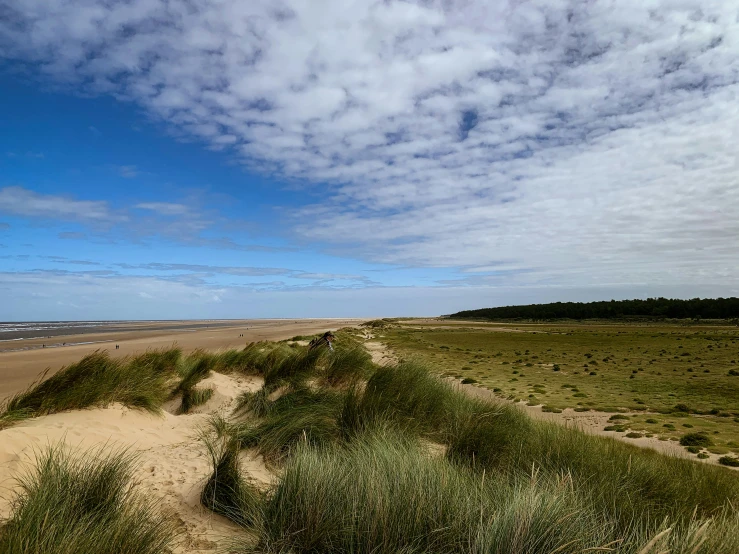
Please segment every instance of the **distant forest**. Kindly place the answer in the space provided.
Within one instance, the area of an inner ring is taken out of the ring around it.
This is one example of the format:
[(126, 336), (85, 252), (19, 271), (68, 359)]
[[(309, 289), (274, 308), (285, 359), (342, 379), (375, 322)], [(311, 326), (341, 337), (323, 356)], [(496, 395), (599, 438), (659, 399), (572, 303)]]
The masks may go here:
[(500, 320), (505, 319), (549, 320), (556, 319), (571, 319), (575, 320), (594, 319), (648, 318), (653, 319), (673, 318), (678, 319), (732, 319), (739, 318), (739, 298), (730, 298), (681, 300), (677, 299), (657, 298), (581, 303), (571, 302), (500, 307), (461, 311), (447, 317), (455, 318)]

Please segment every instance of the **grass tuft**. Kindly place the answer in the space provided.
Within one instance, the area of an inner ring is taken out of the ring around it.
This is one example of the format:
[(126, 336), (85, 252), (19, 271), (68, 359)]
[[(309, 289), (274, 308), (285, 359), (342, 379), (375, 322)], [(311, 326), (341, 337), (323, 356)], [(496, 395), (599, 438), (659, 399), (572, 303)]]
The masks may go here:
[(234, 425), (234, 436), (242, 447), (256, 447), (258, 451), (267, 460), (273, 463), (279, 463), (285, 460), (298, 443), (302, 442), (321, 447), (339, 441), (343, 436), (339, 422), (339, 418), (343, 405), (343, 394), (330, 391), (315, 391), (305, 388), (300, 388), (287, 393), (272, 403), (270, 409), (262, 420), (256, 423), (250, 422)]
[(175, 364), (180, 355), (179, 349), (152, 351), (140, 356), (118, 360), (111, 359), (107, 352), (97, 351), (84, 357), (78, 362), (62, 369), (55, 374), (34, 384), (27, 389), (11, 398), (2, 417), (7, 420), (44, 415), (69, 410), (93, 407), (104, 407), (114, 402), (119, 402), (130, 407), (157, 413), (168, 395), (168, 382)]
[(35, 470), (19, 479), (21, 491), (15, 499), (10, 519), (0, 530), (0, 552), (7, 554), (80, 554), (94, 552), (115, 552), (137, 554), (163, 554), (168, 552), (175, 535), (173, 523), (156, 512), (152, 503), (134, 491), (131, 483), (133, 456), (121, 451), (106, 454), (96, 451), (74, 455), (66, 453), (61, 446), (53, 446), (40, 453)]
[(262, 521), (263, 498), (259, 490), (251, 483), (243, 478), (239, 463), (239, 444), (231, 437), (221, 434), (216, 427), (216, 437), (203, 435), (203, 440), (211, 460), (213, 470), (201, 494), (201, 503), (206, 507), (214, 512), (224, 516), (242, 526), (249, 528), (258, 527)]
[(202, 388), (192, 387), (182, 392), (181, 404), (177, 412), (179, 414), (186, 414), (196, 407), (205, 404), (212, 396), (215, 391), (213, 388)]

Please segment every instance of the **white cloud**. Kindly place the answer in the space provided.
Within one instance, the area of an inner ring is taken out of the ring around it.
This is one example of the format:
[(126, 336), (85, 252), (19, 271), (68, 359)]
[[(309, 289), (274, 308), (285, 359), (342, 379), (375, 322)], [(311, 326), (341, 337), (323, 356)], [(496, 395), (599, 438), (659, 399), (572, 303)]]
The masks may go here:
[(73, 221), (83, 221), (95, 223), (109, 223), (127, 220), (126, 216), (112, 212), (106, 201), (96, 201), (78, 200), (61, 196), (40, 194), (21, 187), (14, 186), (10, 187), (0, 188), (0, 212), (14, 215), (49, 218)]
[(140, 172), (135, 165), (123, 165), (116, 168), (119, 175), (124, 178), (130, 179), (134, 178), (138, 176)]
[(595, 282), (632, 283), (736, 283), (735, 260), (739, 258), (739, 198), (736, 130), (739, 126), (739, 28), (735, 3), (729, 0), (636, 1), (573, 3), (565, 0), (412, 2), (354, 1), (327, 2), (206, 0), (201, 2), (134, 0), (130, 2), (15, 0), (0, 26), (0, 51), (13, 58), (37, 63), (54, 79), (135, 101), (157, 116), (217, 148), (229, 148), (247, 166), (299, 182), (331, 184), (320, 204), (295, 213), (295, 230), (305, 238), (325, 242), (338, 250), (379, 261), (422, 266), (496, 267), (502, 260), (520, 270), (513, 279), (586, 285)]
[(174, 203), (152, 202), (140, 203), (134, 206), (135, 208), (152, 211), (165, 216), (182, 216), (190, 213), (190, 208), (182, 204)]

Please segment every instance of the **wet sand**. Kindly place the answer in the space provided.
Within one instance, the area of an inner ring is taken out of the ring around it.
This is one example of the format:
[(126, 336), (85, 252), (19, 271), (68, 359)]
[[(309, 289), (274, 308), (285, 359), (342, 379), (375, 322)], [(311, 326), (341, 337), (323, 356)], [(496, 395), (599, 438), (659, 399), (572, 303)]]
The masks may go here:
[(183, 321), (169, 322), (126, 322), (125, 330), (120, 323), (111, 324), (110, 328), (102, 327), (99, 331), (56, 336), (52, 338), (42, 337), (0, 343), (0, 402), (7, 397), (24, 389), (38, 378), (40, 374), (48, 368), (52, 373), (96, 350), (107, 350), (113, 358), (145, 352), (148, 348), (163, 348), (177, 344), (186, 353), (199, 348), (214, 350), (242, 347), (251, 342), (262, 340), (282, 340), (298, 335), (312, 334), (323, 331), (360, 324), (365, 319), (311, 319), (289, 320), (272, 320)]

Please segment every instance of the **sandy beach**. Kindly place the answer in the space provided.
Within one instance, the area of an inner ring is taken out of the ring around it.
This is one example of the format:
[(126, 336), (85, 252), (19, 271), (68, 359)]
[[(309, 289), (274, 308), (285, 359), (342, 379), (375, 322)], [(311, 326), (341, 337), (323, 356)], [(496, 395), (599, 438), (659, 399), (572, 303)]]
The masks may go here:
[(114, 358), (140, 353), (152, 348), (163, 348), (176, 344), (186, 353), (199, 348), (214, 350), (242, 347), (251, 342), (263, 340), (282, 340), (298, 335), (313, 334), (321, 331), (332, 330), (361, 323), (363, 319), (298, 319), (294, 320), (276, 319), (254, 320), (139, 322), (112, 322), (106, 326), (100, 326), (93, 332), (87, 332), (0, 342), (0, 401), (25, 388), (34, 381), (47, 369), (52, 373), (96, 350), (107, 350)]

